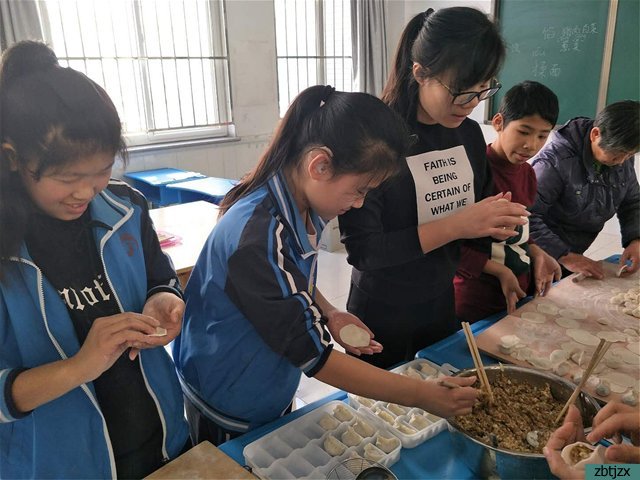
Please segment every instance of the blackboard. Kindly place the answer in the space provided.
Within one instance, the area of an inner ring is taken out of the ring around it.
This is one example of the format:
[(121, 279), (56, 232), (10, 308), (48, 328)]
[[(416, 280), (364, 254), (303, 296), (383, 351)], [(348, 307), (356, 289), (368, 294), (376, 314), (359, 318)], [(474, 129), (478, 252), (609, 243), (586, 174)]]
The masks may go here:
[[(560, 108), (559, 125), (576, 116), (594, 117), (598, 109), (598, 99), (609, 11), (609, 0), (501, 0), (497, 2), (496, 17), (507, 46), (507, 57), (498, 78), (504, 87), (494, 98), (491, 107), (492, 115), (498, 109), (501, 98), (511, 86), (525, 80), (536, 80), (550, 87), (559, 98)], [(612, 82), (612, 89), (625, 88), (628, 82), (619, 87), (619, 82)], [(636, 48), (633, 53), (637, 58), (638, 52)]]
[(639, 29), (640, 17), (640, 0), (618, 0), (618, 6), (612, 56), (611, 69), (607, 94), (607, 104), (622, 100), (631, 99), (640, 100), (640, 33)]

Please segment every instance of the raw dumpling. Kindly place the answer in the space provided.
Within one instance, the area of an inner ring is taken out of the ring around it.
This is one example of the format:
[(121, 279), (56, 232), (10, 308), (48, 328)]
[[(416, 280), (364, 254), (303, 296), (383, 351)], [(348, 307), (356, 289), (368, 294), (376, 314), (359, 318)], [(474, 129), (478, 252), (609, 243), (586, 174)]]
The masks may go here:
[(329, 455), (334, 456), (339, 456), (343, 454), (347, 448), (345, 445), (332, 435), (328, 435), (324, 441), (324, 449)]
[(381, 409), (378, 409), (373, 412), (377, 415), (377, 416), (387, 423), (392, 424), (394, 423), (394, 418), (391, 414), (386, 411)]
[(389, 453), (399, 446), (399, 441), (396, 437), (391, 437), (387, 438), (381, 435), (379, 435), (376, 441), (376, 446), (385, 453)]
[(374, 427), (369, 424), (365, 421), (361, 419), (357, 419), (353, 426), (354, 430), (363, 437), (368, 437), (372, 436), (375, 432)]
[(332, 430), (336, 428), (340, 423), (337, 419), (331, 416), (326, 413), (324, 413), (318, 423), (325, 430)]
[(342, 434), (341, 438), (343, 443), (348, 446), (355, 446), (361, 443), (364, 438), (356, 432), (352, 427), (348, 427), (346, 431)]
[(356, 396), (355, 398), (358, 403), (363, 406), (369, 408), (371, 408), (375, 402), (374, 400), (364, 397), (360, 396)]
[(399, 416), (402, 415), (406, 414), (408, 410), (407, 408), (396, 404), (390, 403), (387, 405), (387, 409), (393, 413), (394, 414)]
[(424, 416), (420, 414), (413, 413), (410, 418), (409, 423), (411, 425), (416, 428), (416, 429), (421, 430), (429, 426), (430, 424), (429, 420)]
[(422, 362), (419, 364), (419, 368), (422, 373), (427, 375), (428, 376), (432, 376), (437, 374), (438, 370), (437, 369), (426, 362)]
[(385, 453), (373, 444), (367, 444), (364, 449), (365, 455), (364, 453), (364, 458), (373, 462), (380, 462), (385, 455)]
[(394, 427), (399, 431), (407, 435), (412, 435), (417, 433), (418, 432), (414, 427), (403, 422), (397, 421), (394, 423)]
[(410, 367), (403, 372), (402, 373), (403, 375), (420, 380), (424, 380), (423, 379), (422, 375), (414, 368)]
[(565, 446), (561, 452), (561, 456), (565, 462), (570, 466), (577, 469), (585, 469), (586, 464), (605, 464), (605, 447), (601, 445), (595, 446), (582, 442), (577, 442), (572, 444)]
[(344, 406), (343, 405), (339, 405), (334, 409), (333, 414), (337, 419), (341, 421), (346, 422), (350, 421), (353, 417), (352, 413)]

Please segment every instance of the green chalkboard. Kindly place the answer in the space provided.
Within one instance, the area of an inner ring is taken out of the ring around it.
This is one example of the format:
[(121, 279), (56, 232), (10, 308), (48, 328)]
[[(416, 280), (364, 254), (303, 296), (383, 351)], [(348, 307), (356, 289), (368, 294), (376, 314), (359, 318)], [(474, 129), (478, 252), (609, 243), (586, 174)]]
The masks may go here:
[(640, 32), (639, 28), (640, 18), (640, 0), (618, 0), (618, 5), (610, 73), (607, 94), (607, 104), (626, 99), (640, 100)]
[(543, 83), (553, 90), (559, 98), (560, 110), (559, 124), (577, 116), (592, 117), (596, 114), (609, 7), (609, 0), (500, 0), (497, 6), (497, 20), (507, 46), (507, 57), (498, 78), (503, 86), (492, 102), (491, 111), (495, 113), (504, 94), (510, 87), (524, 80), (533, 80)]

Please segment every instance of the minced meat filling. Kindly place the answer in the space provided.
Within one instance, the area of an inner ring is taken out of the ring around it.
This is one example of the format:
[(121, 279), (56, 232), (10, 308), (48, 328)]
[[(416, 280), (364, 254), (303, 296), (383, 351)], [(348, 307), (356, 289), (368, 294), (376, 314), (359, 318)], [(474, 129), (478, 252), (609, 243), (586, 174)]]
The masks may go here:
[[(518, 452), (535, 453), (542, 453), (542, 449), (555, 428), (554, 421), (565, 404), (553, 398), (549, 385), (536, 386), (511, 380), (503, 373), (498, 373), (491, 382), (491, 386), (495, 400), (493, 405), (488, 406), (488, 399), (483, 395), (473, 408), (472, 414), (455, 417), (462, 431), (482, 442), (491, 446)], [(537, 447), (527, 441), (528, 432), (538, 432), (529, 437)]]

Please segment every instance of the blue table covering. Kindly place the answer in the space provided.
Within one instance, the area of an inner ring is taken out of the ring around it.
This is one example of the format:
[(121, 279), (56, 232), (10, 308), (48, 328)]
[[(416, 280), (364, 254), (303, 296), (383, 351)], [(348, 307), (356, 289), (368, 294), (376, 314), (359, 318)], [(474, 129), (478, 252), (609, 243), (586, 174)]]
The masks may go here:
[[(402, 448), (399, 460), (389, 469), (400, 479), (458, 479), (463, 480), (476, 478), (466, 465), (452, 454), (453, 448), (449, 431), (444, 431), (412, 449)], [(340, 391), (314, 402), (275, 421), (247, 433), (233, 440), (224, 443), (218, 447), (226, 454), (241, 465), (245, 465), (243, 450), (247, 445), (265, 435), (311, 411), (323, 404), (335, 400), (346, 401), (347, 397), (345, 392)]]

